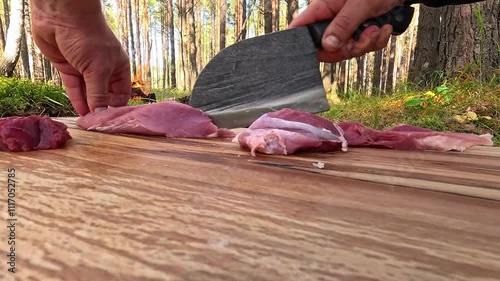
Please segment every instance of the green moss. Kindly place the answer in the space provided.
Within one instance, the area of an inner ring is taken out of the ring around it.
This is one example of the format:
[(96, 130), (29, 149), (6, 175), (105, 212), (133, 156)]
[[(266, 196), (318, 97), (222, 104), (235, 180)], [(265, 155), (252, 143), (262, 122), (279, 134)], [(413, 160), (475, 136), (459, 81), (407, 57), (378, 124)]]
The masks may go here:
[(59, 116), (75, 116), (76, 114), (71, 104), (69, 99), (66, 95), (63, 88), (56, 85), (50, 85), (46, 83), (37, 82), (33, 82), (29, 80), (23, 80), (12, 78), (8, 78), (0, 77), (0, 117), (13, 116), (40, 115)]

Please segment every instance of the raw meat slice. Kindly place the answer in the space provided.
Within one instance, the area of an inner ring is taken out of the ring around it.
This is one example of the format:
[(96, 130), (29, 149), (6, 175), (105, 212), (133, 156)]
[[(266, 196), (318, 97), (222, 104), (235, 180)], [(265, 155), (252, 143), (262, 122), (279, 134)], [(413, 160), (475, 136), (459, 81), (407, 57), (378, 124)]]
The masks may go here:
[(338, 125), (331, 122), (323, 122), (326, 120), (313, 114), (302, 112), (294, 111), (290, 109), (284, 109), (280, 111), (265, 114), (255, 121), (251, 125), (248, 129), (234, 138), (233, 141), (238, 143), (242, 146), (248, 148), (255, 157), (255, 151), (268, 154), (292, 154), (299, 150), (306, 151), (322, 151), (347, 150), (347, 143), (343, 136), (343, 131)]
[(96, 113), (90, 113), (85, 116), (81, 117), (77, 120), (77, 125), (84, 129), (104, 132), (109, 133), (123, 133), (149, 135), (158, 135), (175, 138), (203, 138), (226, 137), (234, 137), (235, 133), (227, 129), (218, 128), (207, 115), (200, 110), (192, 107), (188, 105), (172, 101), (168, 101), (158, 103), (135, 106), (128, 106), (112, 108)]
[(349, 147), (368, 147), (387, 148), (401, 150), (416, 150), (463, 151), (470, 147), (479, 145), (486, 146), (493, 146), (491, 134), (477, 135), (464, 133), (446, 132), (439, 132), (424, 128), (407, 125), (401, 125), (385, 130), (375, 130), (367, 127), (357, 122), (340, 122), (339, 125), (344, 131)]
[(249, 149), (254, 157), (256, 151), (268, 154), (291, 154), (297, 151), (306, 151), (327, 152), (341, 149), (346, 152), (347, 146), (356, 147), (364, 147), (385, 148), (401, 150), (416, 150), (463, 151), (468, 148), (476, 145), (493, 146), (492, 135), (488, 134), (480, 135), (450, 132), (439, 132), (424, 128), (403, 124), (384, 130), (375, 130), (367, 127), (358, 122), (343, 122), (335, 123), (329, 120), (310, 113), (301, 112), (290, 109), (283, 109), (278, 111), (265, 114), (257, 120), (245, 131), (235, 137), (233, 141), (238, 143), (243, 147)]
[(44, 116), (35, 116), (19, 117), (14, 117), (0, 118), (0, 151), (11, 151), (15, 152), (50, 149), (55, 149), (60, 147), (65, 144), (66, 141), (72, 138), (67, 130), (67, 126), (60, 122), (52, 120), (50, 117)]

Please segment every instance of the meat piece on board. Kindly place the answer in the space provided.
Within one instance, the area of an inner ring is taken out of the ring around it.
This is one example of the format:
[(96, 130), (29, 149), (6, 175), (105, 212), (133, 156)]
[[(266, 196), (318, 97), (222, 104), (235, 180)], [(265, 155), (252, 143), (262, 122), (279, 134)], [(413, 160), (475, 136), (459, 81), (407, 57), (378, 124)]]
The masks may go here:
[(200, 110), (184, 104), (172, 101), (168, 101), (158, 103), (112, 108), (96, 113), (90, 113), (85, 116), (81, 117), (77, 120), (77, 125), (84, 129), (110, 133), (123, 133), (184, 138), (204, 138), (227, 137), (235, 137), (234, 133), (228, 129), (218, 128), (207, 115)]
[(291, 110), (292, 109), (284, 109), (279, 111), (264, 114), (251, 125), (248, 129), (235, 137), (232, 141), (238, 143), (242, 146), (248, 148), (255, 157), (255, 151), (268, 154), (292, 154), (299, 150), (306, 151), (320, 151), (325, 152), (329, 151), (342, 150), (346, 151), (347, 147), (347, 143), (343, 135), (342, 129), (336, 124), (313, 114)]
[(384, 130), (375, 130), (367, 127), (358, 122), (340, 122), (336, 123), (313, 114), (289, 109), (283, 109), (275, 112), (264, 114), (247, 129), (235, 137), (233, 141), (250, 150), (253, 156), (257, 152), (268, 154), (292, 154), (298, 151), (328, 152), (341, 149), (346, 152), (347, 146), (356, 147), (365, 147), (384, 148), (402, 150), (416, 150), (463, 151), (468, 148), (476, 145), (493, 146), (492, 135), (488, 134), (480, 135), (450, 132), (439, 132), (424, 128), (403, 124)]
[(60, 122), (52, 120), (50, 117), (32, 115), (34, 116), (25, 116), (0, 118), (0, 151), (11, 151), (16, 152), (37, 150), (52, 149), (60, 148), (68, 140), (72, 138), (67, 130), (67, 126)]
[(357, 122), (340, 122), (339, 125), (344, 131), (349, 147), (367, 147), (386, 148), (400, 150), (427, 150), (450, 151), (463, 151), (469, 147), (481, 145), (484, 146), (493, 146), (492, 135), (489, 134), (479, 135), (465, 133), (447, 132), (439, 132), (423, 128), (407, 125), (401, 125), (385, 130), (375, 130), (367, 127)]

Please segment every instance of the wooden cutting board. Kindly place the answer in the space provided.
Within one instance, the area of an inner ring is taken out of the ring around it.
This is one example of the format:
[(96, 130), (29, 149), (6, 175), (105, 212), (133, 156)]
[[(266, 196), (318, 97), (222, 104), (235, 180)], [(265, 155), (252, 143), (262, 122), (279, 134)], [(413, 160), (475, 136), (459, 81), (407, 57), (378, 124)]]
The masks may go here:
[[(196, 140), (102, 134), (77, 129), (72, 118), (63, 118), (73, 138), (64, 149), (23, 153), (0, 153), (0, 177), (7, 186), (7, 169), (14, 168), (16, 183), (16, 275), (7, 272), (8, 236), (5, 225), (2, 231), (0, 280), (325, 280), (500, 280), (500, 148), (475, 147), (464, 152), (408, 152), (378, 149), (351, 149), (347, 152), (283, 156), (251, 155), (229, 140)], [(0, 197), (1, 218), (7, 224), (7, 190), (3, 188)]]

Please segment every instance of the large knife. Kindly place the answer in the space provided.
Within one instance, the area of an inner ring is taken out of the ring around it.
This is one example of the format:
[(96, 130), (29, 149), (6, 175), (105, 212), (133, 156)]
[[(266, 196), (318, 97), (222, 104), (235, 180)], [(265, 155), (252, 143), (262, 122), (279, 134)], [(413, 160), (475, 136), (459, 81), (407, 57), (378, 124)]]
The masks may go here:
[[(205, 112), (217, 126), (227, 128), (238, 128), (247, 127), (264, 113), (279, 110), (286, 107), (312, 113), (320, 113), (330, 109), (324, 88), (316, 54), (321, 45), (321, 38), (332, 19), (309, 25), (266, 34), (243, 40), (229, 46), (221, 51), (209, 61), (197, 78), (189, 99), (189, 104)], [(385, 14), (367, 21), (357, 29), (353, 36), (356, 41), (364, 29), (371, 25), (382, 26), (389, 23), (393, 26), (393, 35), (400, 35), (407, 29), (413, 18), (414, 9), (410, 6), (398, 6)]]

